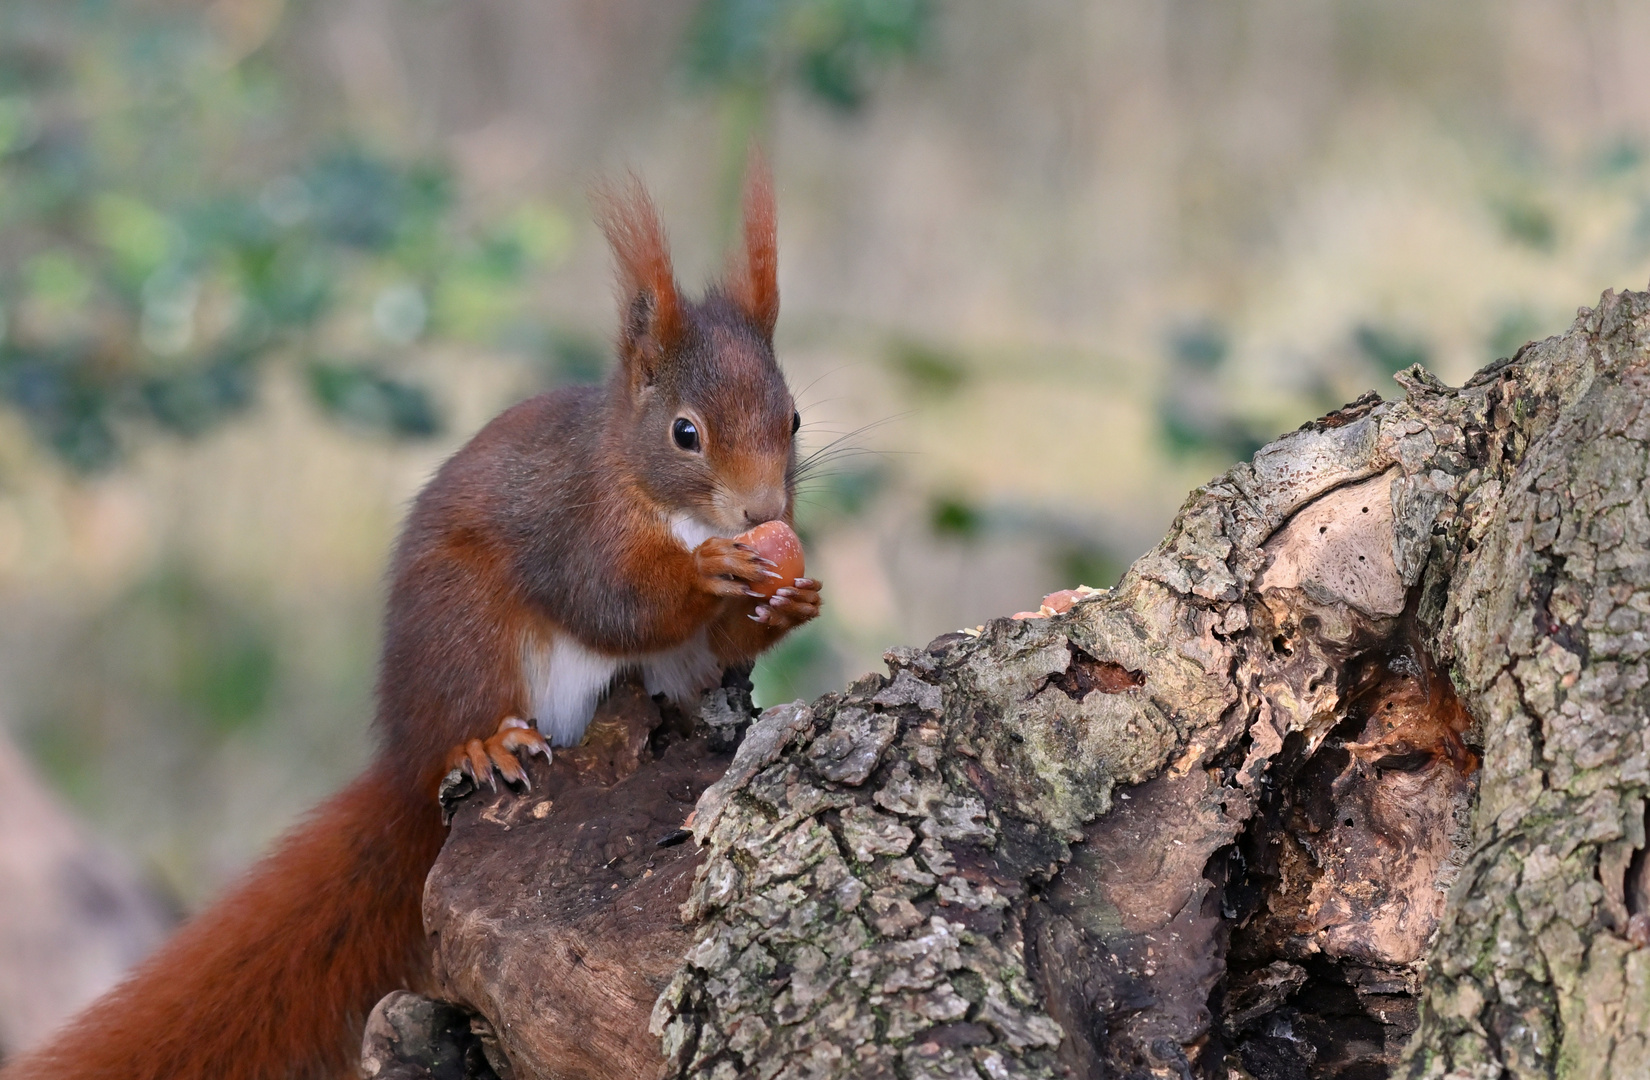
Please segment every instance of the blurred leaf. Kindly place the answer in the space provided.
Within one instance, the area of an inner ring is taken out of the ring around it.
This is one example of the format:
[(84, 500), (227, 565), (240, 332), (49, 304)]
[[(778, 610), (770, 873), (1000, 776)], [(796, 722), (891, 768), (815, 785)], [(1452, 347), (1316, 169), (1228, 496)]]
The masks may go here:
[(141, 387), (142, 398), (155, 422), (173, 433), (187, 437), (196, 437), (249, 406), (254, 398), (253, 377), (247, 364), (242, 358), (227, 358), (203, 367), (148, 379)]
[(37, 254), (27, 263), (26, 272), (29, 290), (35, 299), (60, 314), (67, 314), (83, 307), (91, 298), (94, 288), (94, 278), (87, 270), (80, 259), (66, 250), (53, 250)]
[[(501, 218), (459, 223), (451, 175), (440, 162), (398, 160), (345, 138), (311, 150), (312, 135), (292, 126), (288, 90), (275, 66), (253, 57), (224, 65), (221, 40), (200, 8), (88, 3), (24, 3), (28, 20), (0, 19), (0, 297), (10, 318), (0, 389), (44, 444), (77, 471), (103, 469), (121, 460), (123, 443), (155, 429), (188, 437), (207, 431), (250, 404), (265, 365), (311, 355), (320, 341), (341, 352), (409, 348), (441, 334), (491, 342), (511, 323), (522, 324), (526, 277), (536, 267), (567, 256), (573, 228), (556, 207), (535, 203)], [(322, 365), (305, 372), (325, 413), (352, 425), (405, 437), (428, 436), (440, 426), (430, 393), (371, 366)], [(256, 181), (224, 183), (220, 178), (245, 176), (252, 162)]]
[(1224, 327), (1212, 319), (1203, 319), (1182, 324), (1170, 332), (1168, 344), (1170, 357), (1177, 365), (1199, 372), (1212, 372), (1219, 368), (1228, 355), (1230, 346)]
[(824, 475), (811, 489), (816, 505), (825, 511), (837, 516), (850, 518), (859, 516), (887, 482), (887, 473), (880, 466), (856, 469), (844, 469)]
[(1178, 456), (1211, 448), (1216, 442), (1209, 433), (1205, 425), (1197, 422), (1175, 400), (1165, 400), (1159, 404), (1158, 413), (1159, 429), (1170, 451)]
[(1504, 233), (1511, 239), (1541, 252), (1550, 252), (1556, 246), (1557, 228), (1553, 214), (1549, 209), (1528, 198), (1507, 198), (1497, 202), (1494, 206)]
[(484, 260), (466, 260), (453, 265), (436, 284), (433, 299), (433, 324), (443, 334), (469, 341), (488, 341), (507, 324), (517, 307), (517, 298), (504, 289)]
[(1527, 307), (1520, 306), (1508, 310), (1501, 315), (1491, 332), (1488, 341), (1489, 358), (1493, 360), (1512, 356), (1522, 346), (1541, 334), (1542, 324), (1535, 312)]
[(117, 192), (105, 192), (93, 200), (92, 223), (98, 240), (114, 257), (117, 270), (132, 281), (139, 282), (157, 269), (173, 245), (173, 228), (165, 217), (140, 200)]
[(403, 282), (383, 288), (373, 301), (372, 310), (373, 323), (379, 335), (388, 342), (399, 345), (409, 344), (418, 339), (425, 329), (428, 317), (428, 309), (422, 291), (412, 283)]
[(1111, 587), (1117, 582), (1128, 565), (1100, 544), (1079, 542), (1066, 545), (1057, 549), (1054, 558), (1055, 569), (1059, 573), (1060, 588), (1070, 588), (1079, 585), (1101, 588)]
[(879, 467), (844, 469), (827, 472), (802, 482), (797, 493), (796, 522), (798, 531), (806, 541), (814, 534), (846, 520), (855, 519), (864, 513), (871, 501), (887, 482), (887, 473)]
[(606, 349), (601, 343), (579, 333), (563, 330), (552, 330), (549, 335), (548, 349), (556, 372), (565, 381), (582, 384), (593, 383), (600, 380), (606, 368), (607, 358)]
[(932, 502), (930, 508), (930, 526), (937, 535), (963, 539), (973, 538), (981, 532), (985, 523), (984, 513), (976, 506), (958, 496), (938, 496)]
[(1634, 139), (1627, 137), (1623, 137), (1603, 149), (1598, 155), (1594, 165), (1594, 171), (1600, 178), (1609, 179), (1634, 173), (1644, 164), (1646, 155), (1643, 145)]
[(497, 284), (509, 284), (518, 281), (528, 266), (528, 254), (525, 246), (518, 237), (506, 232), (483, 237), (470, 261), (471, 270), (479, 277)]
[(56, 354), (27, 353), (9, 346), (0, 346), (0, 393), (23, 413), (37, 438), (77, 471), (92, 472), (106, 468), (119, 459), (119, 448), (109, 417), (112, 401), (105, 387), (94, 381), (94, 366), (77, 355), (66, 351)]
[(709, 87), (772, 90), (786, 82), (794, 82), (819, 101), (846, 112), (864, 105), (877, 71), (918, 53), (928, 39), (932, 19), (928, 0), (700, 0), (683, 42), (683, 63), (692, 81)]
[(221, 735), (256, 725), (264, 717), (279, 671), (277, 647), (267, 619), (259, 610), (208, 585), (185, 565), (166, 566), (115, 604), (96, 624), (93, 640), (81, 646), (100, 670), (100, 680), (117, 693), (139, 693), (162, 714), (179, 710), (210, 733)]
[(970, 373), (960, 360), (933, 347), (913, 342), (898, 342), (892, 346), (888, 358), (890, 367), (906, 379), (913, 389), (920, 393), (937, 397), (949, 396), (962, 388), (968, 380)]
[(1213, 454), (1228, 462), (1250, 456), (1264, 442), (1251, 432), (1249, 420), (1232, 414), (1228, 396), (1222, 387), (1219, 373), (1231, 353), (1228, 330), (1216, 319), (1205, 317), (1184, 321), (1172, 328), (1165, 339), (1170, 361), (1169, 375), (1157, 407), (1158, 431), (1168, 452), (1175, 457), (1197, 454)]
[(371, 364), (345, 365), (317, 362), (310, 365), (310, 385), (315, 398), (326, 412), (355, 427), (401, 438), (426, 438), (440, 433), (441, 423), (433, 402), (424, 388), (386, 376)]
[(78, 808), (95, 807), (99, 796), (97, 768), (100, 759), (106, 752), (104, 735), (100, 725), (84, 723), (84, 717), (66, 709), (39, 717), (25, 726), (21, 736), (30, 758), (51, 782), (55, 789)]
[(1629, 243), (1635, 252), (1640, 253), (1650, 250), (1650, 197), (1640, 198), (1633, 223), (1629, 229)]
[(1198, 453), (1213, 453), (1228, 463), (1248, 459), (1270, 440), (1255, 431), (1245, 418), (1222, 415), (1205, 415), (1188, 407), (1185, 401), (1171, 393), (1159, 402), (1157, 410), (1158, 429), (1167, 450), (1176, 458)]
[(33, 112), (27, 99), (19, 95), (0, 96), (0, 156), (22, 149), (36, 138), (38, 130)]
[(36, 39), (20, 34), (16, 39), (0, 40), (0, 94), (40, 93), (66, 78), (67, 72), (61, 57), (44, 47)]
[(178, 695), (182, 701), (194, 705), (216, 730), (226, 732), (253, 725), (265, 710), (277, 671), (276, 654), (267, 631), (246, 622), (212, 625), (209, 636), (192, 643), (179, 658)]
[(830, 632), (827, 626), (817, 619), (791, 632), (758, 660), (752, 673), (753, 699), (761, 708), (799, 699), (813, 699), (841, 680), (840, 663), (830, 645)]
[(562, 261), (572, 250), (574, 239), (573, 225), (566, 214), (554, 206), (542, 203), (528, 205), (518, 209), (501, 226), (512, 235), (532, 264), (553, 264)]
[(1366, 323), (1356, 327), (1353, 332), (1353, 342), (1364, 357), (1383, 375), (1392, 375), (1415, 364), (1429, 365), (1431, 361), (1430, 349), (1424, 340), (1393, 329)]
[(424, 225), (448, 210), (452, 197), (446, 176), (437, 169), (421, 168), (404, 172), (358, 148), (351, 147), (325, 154), (307, 171), (303, 183), (312, 201), (316, 227), (335, 242), (372, 250), (385, 250), (404, 232)]

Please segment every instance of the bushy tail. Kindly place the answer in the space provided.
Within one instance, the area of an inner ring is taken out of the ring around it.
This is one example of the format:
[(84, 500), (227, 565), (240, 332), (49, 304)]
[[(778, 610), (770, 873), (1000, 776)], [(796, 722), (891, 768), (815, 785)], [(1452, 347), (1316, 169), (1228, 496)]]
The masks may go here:
[(445, 833), (436, 806), (369, 772), (311, 814), (232, 892), (187, 925), (129, 979), (96, 1002), (42, 1047), (0, 1070), (1, 1080), (331, 1080), (351, 1071), (366, 1014), (382, 995), (419, 977), (427, 964), (420, 910), (423, 883)]

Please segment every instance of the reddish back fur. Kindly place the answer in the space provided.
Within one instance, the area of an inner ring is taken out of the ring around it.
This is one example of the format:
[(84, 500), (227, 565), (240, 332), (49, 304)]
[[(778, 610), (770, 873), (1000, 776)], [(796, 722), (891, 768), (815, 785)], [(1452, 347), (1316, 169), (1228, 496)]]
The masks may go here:
[(384, 994), (417, 978), (427, 965), (420, 910), (422, 883), (445, 835), (437, 806), (422, 795), (411, 799), (388, 778), (369, 772), (314, 812), (312, 819), (288, 835), (238, 888), (184, 928), (134, 975), (77, 1019), (45, 1048), (10, 1064), (1, 1074), (8, 1080), (322, 1080), (346, 1075), (359, 1052), (359, 1034), (365, 1011)]

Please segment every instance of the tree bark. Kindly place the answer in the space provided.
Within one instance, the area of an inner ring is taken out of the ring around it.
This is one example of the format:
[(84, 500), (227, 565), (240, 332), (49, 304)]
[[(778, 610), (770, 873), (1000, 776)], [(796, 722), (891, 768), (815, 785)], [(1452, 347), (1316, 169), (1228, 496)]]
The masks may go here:
[[(444, 996), (480, 1013), (493, 1069), (519, 1077), (821, 1078), (1564, 1076), (1650, 1075), (1650, 873), (1645, 856), (1650, 684), (1650, 295), (1609, 293), (1571, 329), (1448, 389), (1418, 367), (1400, 374), (1404, 400), (1364, 399), (1286, 436), (1191, 495), (1165, 539), (1108, 591), (887, 654), (888, 670), (814, 702), (770, 709), (751, 725), (729, 767), (701, 734), (634, 736), (635, 768), (579, 780), (665, 838), (694, 798), (693, 843), (663, 849), (604, 809), (573, 822), (514, 793), (464, 799), (425, 901)], [(540, 836), (586, 836), (581, 858), (531, 859)], [(615, 1050), (578, 1054), (566, 1045), (595, 1015)], [(475, 833), (486, 817), (524, 827)], [(729, 724), (726, 693), (712, 716)]]

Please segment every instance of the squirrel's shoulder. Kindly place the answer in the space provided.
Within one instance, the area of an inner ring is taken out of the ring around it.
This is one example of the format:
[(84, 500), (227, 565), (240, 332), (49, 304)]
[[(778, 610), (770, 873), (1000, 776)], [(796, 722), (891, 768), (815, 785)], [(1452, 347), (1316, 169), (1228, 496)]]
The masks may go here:
[(531, 462), (541, 469), (590, 455), (599, 441), (605, 391), (599, 386), (568, 386), (531, 397), (504, 410), (481, 428), (443, 467), (439, 474), (460, 474), (472, 480), (497, 468), (518, 472)]
[(487, 423), (465, 447), (465, 451), (496, 445), (507, 445), (525, 450), (550, 443), (565, 443), (571, 435), (585, 433), (594, 435), (603, 411), (605, 388), (598, 385), (577, 385), (564, 387), (528, 398), (506, 409)]
[(534, 396), (516, 404), (494, 417), (440, 467), (416, 499), (403, 534), (416, 535), (437, 520), (475, 522), (475, 513), (491, 517), (501, 506), (529, 498), (551, 498), (580, 474), (588, 474), (599, 445), (604, 388), (597, 386), (569, 386)]

